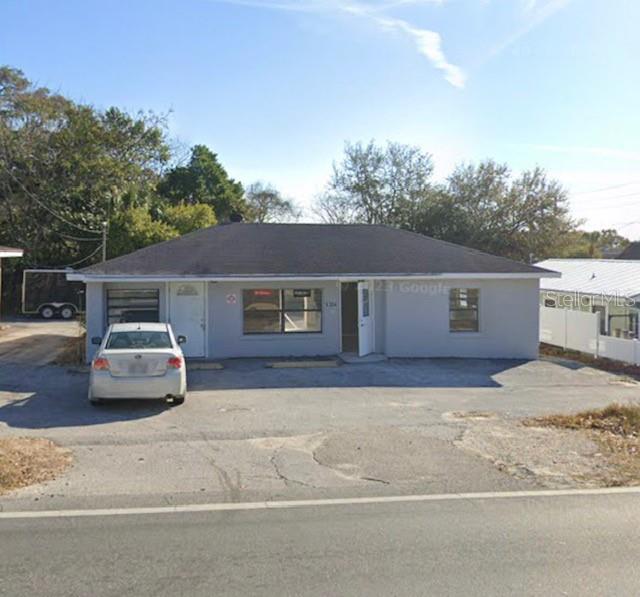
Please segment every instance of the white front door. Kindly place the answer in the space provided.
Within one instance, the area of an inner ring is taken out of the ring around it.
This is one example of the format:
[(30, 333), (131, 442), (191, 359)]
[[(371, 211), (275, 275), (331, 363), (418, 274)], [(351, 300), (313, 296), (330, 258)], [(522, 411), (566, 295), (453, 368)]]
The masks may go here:
[(181, 335), (185, 336), (187, 340), (181, 347), (185, 357), (205, 357), (205, 349), (206, 312), (205, 305), (205, 283), (184, 282), (186, 283), (169, 283), (169, 321), (173, 329), (175, 336)]
[(373, 305), (371, 287), (371, 283), (367, 281), (365, 282), (358, 282), (358, 322), (359, 326), (358, 333), (359, 356), (365, 356), (373, 352), (374, 347), (373, 344), (374, 337), (373, 324)]

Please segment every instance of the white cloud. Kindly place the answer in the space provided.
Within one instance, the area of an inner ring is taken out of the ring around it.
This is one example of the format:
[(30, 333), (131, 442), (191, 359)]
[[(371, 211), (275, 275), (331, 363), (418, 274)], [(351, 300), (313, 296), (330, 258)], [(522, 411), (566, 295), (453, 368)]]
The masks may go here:
[(419, 52), (425, 56), (431, 63), (436, 68), (443, 71), (445, 79), (453, 86), (459, 88), (464, 88), (466, 80), (466, 76), (462, 69), (448, 61), (442, 49), (442, 40), (440, 34), (429, 30), (416, 28), (404, 21), (396, 19), (376, 18), (376, 21), (382, 26), (387, 28), (399, 30), (409, 36), (414, 42)]
[(368, 19), (383, 29), (397, 31), (407, 36), (413, 41), (416, 48), (435, 68), (443, 71), (445, 80), (455, 87), (461, 89), (465, 87), (466, 75), (460, 67), (449, 62), (442, 48), (442, 39), (439, 33), (426, 29), (417, 28), (406, 21), (385, 16), (384, 13), (395, 8), (424, 4), (441, 4), (446, 0), (381, 0), (377, 1), (325, 0), (265, 0), (261, 2), (257, 0), (213, 0), (219, 2), (243, 6), (280, 10), (302, 12), (341, 12)]

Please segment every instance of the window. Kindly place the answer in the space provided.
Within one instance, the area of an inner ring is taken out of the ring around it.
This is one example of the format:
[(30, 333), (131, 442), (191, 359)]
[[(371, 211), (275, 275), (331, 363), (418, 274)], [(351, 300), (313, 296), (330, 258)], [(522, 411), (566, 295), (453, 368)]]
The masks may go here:
[(127, 332), (117, 332), (110, 334), (106, 345), (106, 349), (117, 350), (124, 350), (131, 349), (135, 350), (146, 349), (159, 349), (172, 348), (171, 340), (167, 332), (153, 331), (129, 331)]
[(557, 306), (556, 301), (557, 300), (548, 298), (544, 300), (544, 306), (550, 308), (556, 308)]
[(370, 313), (370, 303), (369, 288), (362, 288), (362, 317), (369, 317)]
[(449, 308), (450, 318), (450, 332), (479, 332), (479, 327), (478, 305), (479, 303), (479, 289), (450, 289), (450, 304)]
[(107, 291), (107, 316), (108, 324), (116, 323), (139, 322), (159, 322), (159, 289), (111, 289)]
[(243, 334), (318, 333), (322, 331), (322, 289), (252, 289), (243, 291)]

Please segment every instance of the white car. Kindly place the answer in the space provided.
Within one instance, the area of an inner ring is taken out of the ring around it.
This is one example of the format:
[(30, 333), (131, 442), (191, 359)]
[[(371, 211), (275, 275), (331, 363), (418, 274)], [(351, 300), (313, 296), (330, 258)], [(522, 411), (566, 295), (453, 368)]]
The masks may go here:
[(187, 392), (185, 359), (179, 345), (185, 342), (186, 338), (182, 336), (175, 337), (171, 325), (163, 323), (126, 323), (110, 325), (104, 338), (92, 338), (92, 343), (100, 345), (91, 365), (88, 399), (94, 405), (104, 400), (133, 398), (138, 399), (171, 399), (174, 404), (183, 404)]

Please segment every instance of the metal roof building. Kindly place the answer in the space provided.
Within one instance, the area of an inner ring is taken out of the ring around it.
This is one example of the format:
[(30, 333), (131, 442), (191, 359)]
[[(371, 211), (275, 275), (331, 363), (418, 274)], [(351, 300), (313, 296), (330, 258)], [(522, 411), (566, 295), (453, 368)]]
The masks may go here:
[(640, 260), (600, 259), (550, 259), (535, 264), (539, 267), (556, 271), (563, 275), (559, 278), (542, 278), (540, 282), (541, 290), (632, 298), (640, 301)]

